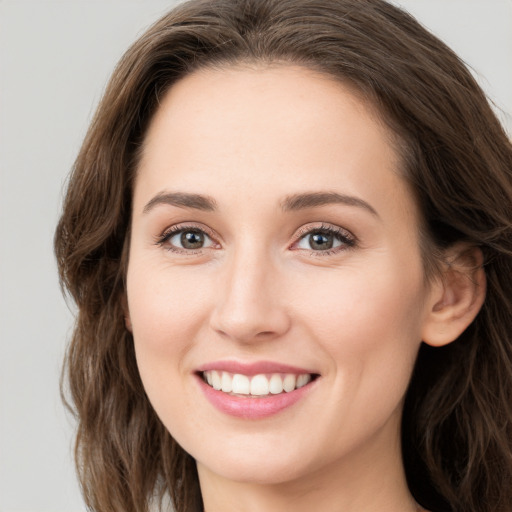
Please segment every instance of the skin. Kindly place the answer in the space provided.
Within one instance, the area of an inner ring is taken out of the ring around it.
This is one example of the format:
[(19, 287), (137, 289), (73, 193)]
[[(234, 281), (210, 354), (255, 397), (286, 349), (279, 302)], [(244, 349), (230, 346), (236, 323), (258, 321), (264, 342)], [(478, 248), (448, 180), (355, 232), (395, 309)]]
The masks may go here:
[[(372, 109), (347, 86), (303, 68), (282, 65), (257, 69), (248, 66), (195, 72), (174, 85), (164, 97), (148, 131), (135, 185), (127, 285), (127, 324), (133, 333), (139, 371), (150, 401), (173, 437), (196, 459), (205, 508), (208, 512), (289, 510), (409, 512), (418, 509), (408, 491), (401, 460), (399, 428), (403, 399), (422, 338), (439, 345), (451, 341), (470, 319), (468, 314), (453, 328), (455, 311), (479, 310), (463, 286), (450, 294), (440, 280), (427, 286), (418, 241), (419, 212), (401, 173), (401, 164), (388, 131)], [(200, 365), (221, 360), (274, 361), (312, 370), (321, 375), (298, 403), (271, 417), (255, 420), (232, 417), (215, 409), (203, 396), (194, 373)], [(282, 204), (289, 195), (323, 191), (357, 198), (369, 205), (333, 203), (284, 212)], [(311, 248), (309, 233), (323, 225), (344, 229), (352, 238), (352, 246), (336, 238), (338, 247), (328, 251)], [(159, 202), (153, 198), (175, 192), (205, 195), (215, 200), (215, 212)], [(202, 249), (179, 249), (180, 235), (161, 243), (162, 235), (172, 227), (202, 229), (208, 236)]]

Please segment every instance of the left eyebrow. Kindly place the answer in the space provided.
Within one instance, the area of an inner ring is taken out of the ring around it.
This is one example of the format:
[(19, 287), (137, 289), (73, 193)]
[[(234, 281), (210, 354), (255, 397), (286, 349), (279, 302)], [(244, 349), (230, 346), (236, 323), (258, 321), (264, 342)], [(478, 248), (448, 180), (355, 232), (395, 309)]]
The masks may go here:
[(294, 211), (333, 204), (342, 204), (361, 208), (366, 210), (376, 217), (379, 217), (377, 211), (368, 203), (362, 199), (354, 196), (340, 194), (335, 192), (313, 192), (309, 193), (304, 193), (287, 196), (281, 203), (282, 211)]

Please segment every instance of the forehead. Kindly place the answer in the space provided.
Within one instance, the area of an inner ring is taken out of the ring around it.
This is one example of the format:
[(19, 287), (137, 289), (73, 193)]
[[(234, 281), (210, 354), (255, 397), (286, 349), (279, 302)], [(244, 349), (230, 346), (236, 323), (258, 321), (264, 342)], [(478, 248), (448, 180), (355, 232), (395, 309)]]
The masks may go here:
[(202, 70), (192, 73), (173, 85), (163, 98), (146, 134), (136, 187), (136, 196), (153, 194), (179, 183), (180, 191), (207, 193), (221, 183), (220, 194), (239, 193), (242, 178), (249, 193), (252, 186), (266, 185), (266, 195), (302, 192), (304, 188), (330, 189), (341, 188), (341, 192), (363, 194), (370, 200), (380, 202), (385, 195), (402, 193), (401, 207), (410, 207), (411, 195), (400, 175), (401, 160), (393, 144), (393, 135), (381, 120), (374, 106), (352, 87), (320, 73), (300, 67), (285, 65), (275, 65), (270, 67), (254, 67), (244, 66)]
[[(247, 136), (253, 139), (261, 127), (266, 129), (259, 132), (260, 151), (264, 149), (265, 137), (269, 142), (279, 134), (280, 143), (285, 143), (286, 133), (295, 138), (301, 128), (315, 143), (320, 137), (331, 143), (333, 133), (315, 130), (328, 126), (339, 130), (351, 123), (350, 131), (365, 130), (369, 141), (374, 135), (391, 143), (394, 139), (392, 132), (381, 121), (381, 116), (375, 105), (350, 83), (343, 83), (326, 74), (302, 67), (285, 64), (259, 65), (240, 64), (232, 67), (202, 69), (186, 76), (173, 85), (161, 101), (146, 135), (144, 148), (158, 144), (160, 135), (168, 138), (171, 134), (179, 138), (181, 134), (189, 139), (192, 131), (199, 138), (212, 138), (212, 128), (223, 128), (217, 134), (219, 139), (231, 129), (227, 143), (232, 145)], [(349, 114), (350, 120), (344, 119)]]

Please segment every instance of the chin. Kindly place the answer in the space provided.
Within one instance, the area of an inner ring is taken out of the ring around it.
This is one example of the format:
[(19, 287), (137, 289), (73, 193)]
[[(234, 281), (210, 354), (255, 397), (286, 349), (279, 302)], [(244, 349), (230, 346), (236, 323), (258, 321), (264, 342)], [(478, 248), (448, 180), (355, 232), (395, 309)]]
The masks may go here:
[(250, 457), (239, 454), (235, 459), (229, 458), (217, 460), (210, 465), (200, 464), (209, 472), (214, 473), (224, 479), (235, 482), (247, 484), (272, 485), (283, 484), (298, 479), (307, 472), (306, 468), (298, 465), (296, 461), (264, 461), (259, 457)]
[(304, 475), (314, 471), (314, 462), (308, 455), (303, 446), (287, 446), (283, 441), (279, 443), (271, 441), (265, 444), (256, 442), (250, 446), (242, 444), (226, 446), (222, 446), (218, 443), (208, 443), (203, 452), (197, 454), (198, 469), (202, 468), (205, 472), (216, 474), (220, 478), (240, 483), (272, 485), (286, 483), (299, 479)]

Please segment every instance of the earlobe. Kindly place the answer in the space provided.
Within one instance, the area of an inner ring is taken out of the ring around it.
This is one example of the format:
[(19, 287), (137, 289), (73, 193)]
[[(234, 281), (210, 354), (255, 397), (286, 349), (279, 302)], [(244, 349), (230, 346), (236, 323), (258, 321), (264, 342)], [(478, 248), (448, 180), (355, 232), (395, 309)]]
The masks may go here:
[(447, 252), (441, 275), (431, 286), (430, 301), (423, 326), (422, 338), (424, 342), (432, 346), (443, 346), (457, 339), (476, 317), (484, 302), (486, 289), (486, 279), (483, 264), (483, 255), (480, 248), (461, 244), (457, 244)]

